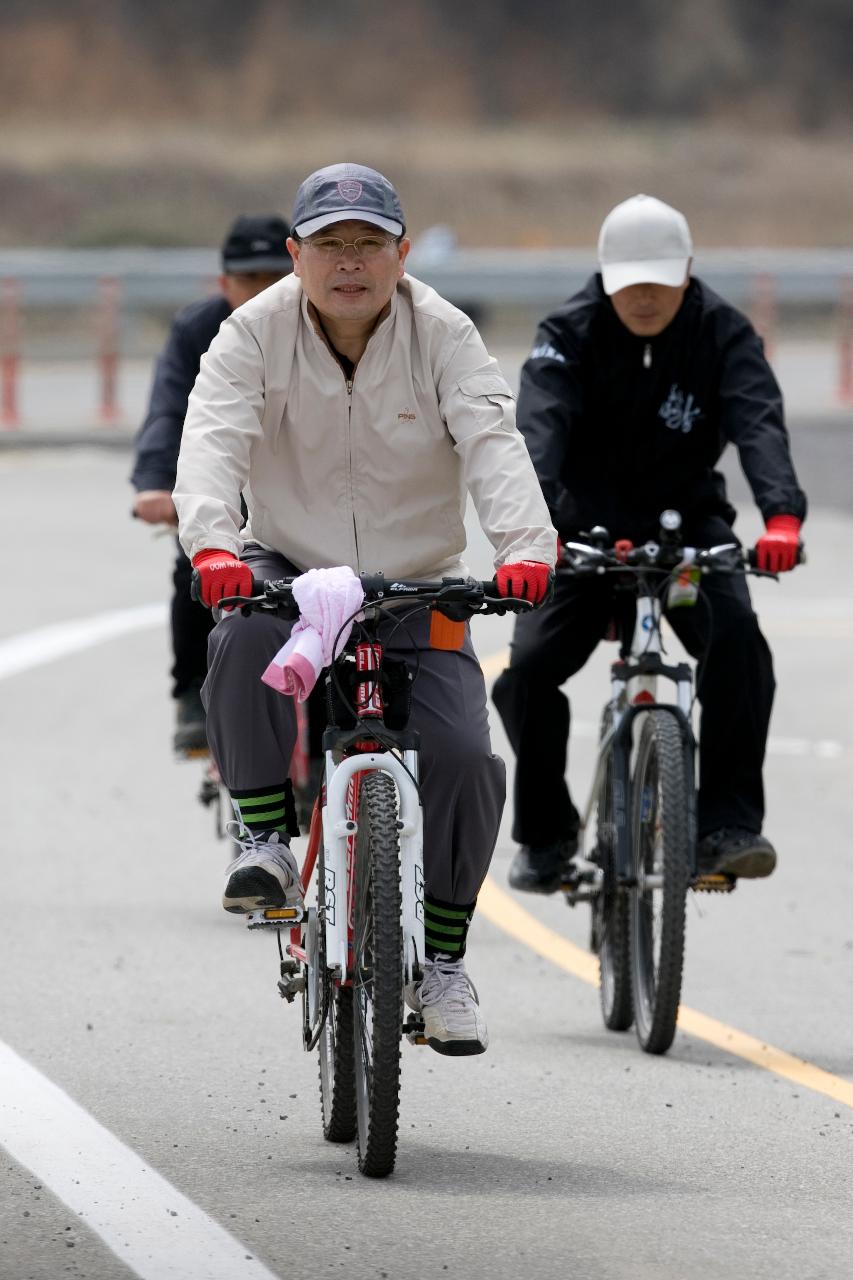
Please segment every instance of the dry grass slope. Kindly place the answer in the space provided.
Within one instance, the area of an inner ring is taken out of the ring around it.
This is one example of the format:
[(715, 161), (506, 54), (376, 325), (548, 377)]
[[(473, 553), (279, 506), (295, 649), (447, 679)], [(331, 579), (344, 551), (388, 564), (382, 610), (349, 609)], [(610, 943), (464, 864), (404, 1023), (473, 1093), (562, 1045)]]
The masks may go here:
[(314, 168), (347, 157), (383, 168), (399, 186), (413, 233), (439, 221), (453, 224), (463, 245), (590, 245), (605, 211), (621, 198), (640, 190), (656, 194), (686, 210), (698, 241), (706, 245), (849, 245), (853, 176), (846, 139), (828, 137), (795, 138), (721, 126), (604, 126), (579, 118), (561, 128), (382, 125), (349, 121), (334, 125), (293, 123), (249, 132), (228, 127), (112, 124), (90, 127), (21, 123), (6, 132), (0, 156), (0, 244), (216, 244), (226, 223), (240, 210), (289, 209), (298, 181)]

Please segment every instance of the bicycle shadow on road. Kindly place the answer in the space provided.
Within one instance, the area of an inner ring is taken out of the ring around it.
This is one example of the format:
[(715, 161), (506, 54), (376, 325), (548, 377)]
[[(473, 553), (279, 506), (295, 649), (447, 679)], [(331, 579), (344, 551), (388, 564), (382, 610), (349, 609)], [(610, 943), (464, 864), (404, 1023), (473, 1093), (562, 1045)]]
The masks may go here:
[(568, 1192), (577, 1198), (652, 1197), (679, 1195), (704, 1195), (706, 1189), (672, 1178), (650, 1177), (605, 1163), (593, 1164), (568, 1158), (563, 1162), (543, 1159), (534, 1154), (465, 1150), (458, 1151), (410, 1140), (399, 1155), (393, 1185), (408, 1190), (415, 1187), (425, 1192), (439, 1193), (446, 1196), (475, 1195), (488, 1198), (501, 1195), (564, 1198)]
[[(641, 1051), (632, 1030), (617, 1034), (591, 1030), (587, 1032), (542, 1032), (536, 1038), (551, 1046), (574, 1046), (588, 1050), (599, 1050), (609, 1056), (623, 1054), (625, 1069), (636, 1063), (636, 1070), (657, 1070), (663, 1073), (660, 1078), (670, 1082), (671, 1075), (666, 1066), (696, 1069), (711, 1078), (719, 1078), (722, 1073), (754, 1074), (768, 1077), (777, 1083), (781, 1080), (775, 1073), (731, 1052), (678, 1031), (672, 1047), (665, 1055), (646, 1054)], [(792, 1046), (785, 1044), (785, 1051), (819, 1067), (823, 1070), (843, 1077), (853, 1074), (853, 1063), (812, 1054), (808, 1057), (797, 1045)]]
[[(393, 1194), (395, 1189), (410, 1195), (412, 1188), (445, 1196), (474, 1195), (489, 1198), (502, 1195), (563, 1198), (569, 1192), (576, 1197), (592, 1198), (680, 1196), (703, 1196), (708, 1189), (681, 1180), (647, 1177), (606, 1163), (594, 1164), (568, 1159), (564, 1162), (543, 1159), (531, 1154), (467, 1150), (454, 1150), (409, 1139), (399, 1151), (394, 1175), (382, 1184), (383, 1194)], [(322, 1159), (288, 1159), (288, 1173), (300, 1177), (329, 1179), (328, 1162)], [(369, 1179), (361, 1179), (353, 1168), (346, 1183), (354, 1188), (375, 1189), (377, 1184)]]

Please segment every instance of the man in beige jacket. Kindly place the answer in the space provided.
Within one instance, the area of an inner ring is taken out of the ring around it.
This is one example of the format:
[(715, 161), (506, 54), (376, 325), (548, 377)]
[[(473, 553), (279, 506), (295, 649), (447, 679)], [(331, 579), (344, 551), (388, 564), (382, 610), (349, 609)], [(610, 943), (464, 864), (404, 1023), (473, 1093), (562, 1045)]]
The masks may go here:
[[(205, 357), (189, 403), (174, 494), (182, 544), (198, 572), (201, 598), (212, 607), (225, 596), (250, 592), (252, 580), (336, 565), (398, 577), (430, 579), (464, 572), (466, 490), (493, 545), (500, 592), (544, 599), (557, 539), (523, 441), (515, 428), (513, 395), (468, 317), (403, 271), (410, 246), (397, 193), (385, 177), (366, 166), (339, 163), (312, 174), (299, 188), (289, 244), (295, 272), (231, 314)], [(419, 663), (410, 724), (420, 732), (428, 954), (417, 998), (432, 1046), (448, 1053), (483, 1052), (488, 1036), (463, 960), (468, 925), (493, 851), (504, 801), (505, 765), (491, 752), (484, 681), (469, 638), (457, 652), (432, 650), (421, 618), (414, 619), (408, 637), (389, 639), (388, 653), (403, 656), (417, 646)], [(223, 904), (231, 911), (291, 901), (299, 875), (286, 841), (283, 786), (296, 733), (292, 703), (263, 684), (259, 676), (289, 633), (288, 623), (268, 616), (225, 613), (211, 635), (205, 698), (211, 746), (241, 823), (243, 852), (229, 868)], [(240, 493), (249, 509), (248, 524), (241, 529)]]

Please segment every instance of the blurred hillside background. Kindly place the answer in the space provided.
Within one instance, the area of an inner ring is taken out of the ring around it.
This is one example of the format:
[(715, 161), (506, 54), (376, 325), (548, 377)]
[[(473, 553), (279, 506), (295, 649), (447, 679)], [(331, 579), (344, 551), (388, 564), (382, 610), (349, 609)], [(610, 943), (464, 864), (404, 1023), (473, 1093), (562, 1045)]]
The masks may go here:
[(278, 208), (288, 214), (298, 180), (320, 165), (351, 156), (386, 170), (402, 191), (413, 234), (439, 222), (452, 224), (462, 245), (589, 246), (608, 207), (636, 190), (652, 191), (688, 212), (697, 241), (706, 245), (849, 246), (853, 203), (853, 0), (631, 0), (536, 0), (459, 4), (457, 0), (325, 0), (144, 0), (3, 0), (0, 4), (0, 105), (4, 124), (0, 146), (0, 246), (213, 245), (236, 210)]

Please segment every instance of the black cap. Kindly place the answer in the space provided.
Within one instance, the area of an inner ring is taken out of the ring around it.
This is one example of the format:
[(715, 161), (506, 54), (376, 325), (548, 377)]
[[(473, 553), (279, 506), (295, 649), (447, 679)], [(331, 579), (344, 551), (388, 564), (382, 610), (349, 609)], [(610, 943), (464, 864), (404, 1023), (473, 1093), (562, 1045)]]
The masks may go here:
[(297, 193), (293, 216), (293, 226), (297, 235), (306, 236), (338, 221), (359, 220), (369, 222), (399, 237), (405, 231), (405, 221), (398, 196), (392, 184), (376, 170), (353, 163), (342, 163), (325, 167), (310, 175), (301, 185)]
[(288, 226), (282, 218), (276, 215), (240, 215), (231, 227), (222, 248), (222, 264), (224, 273), (235, 274), (258, 272), (280, 272), (284, 274), (292, 270), (292, 262), (286, 246), (286, 241), (290, 233)]

